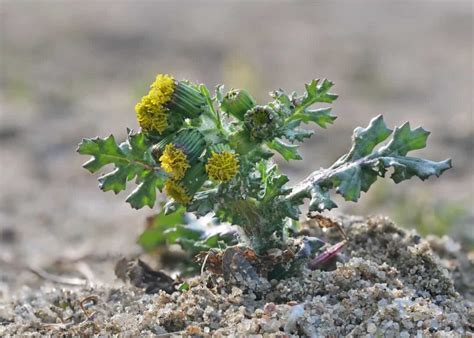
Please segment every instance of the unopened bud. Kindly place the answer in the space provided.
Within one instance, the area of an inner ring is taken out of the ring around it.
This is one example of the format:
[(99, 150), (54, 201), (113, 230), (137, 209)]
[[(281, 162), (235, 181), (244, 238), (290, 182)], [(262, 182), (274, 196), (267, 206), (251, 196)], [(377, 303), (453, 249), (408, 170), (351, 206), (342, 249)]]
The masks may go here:
[(256, 105), (255, 101), (247, 91), (242, 89), (233, 89), (226, 93), (220, 105), (222, 111), (235, 117), (239, 120), (243, 122), (245, 113)]

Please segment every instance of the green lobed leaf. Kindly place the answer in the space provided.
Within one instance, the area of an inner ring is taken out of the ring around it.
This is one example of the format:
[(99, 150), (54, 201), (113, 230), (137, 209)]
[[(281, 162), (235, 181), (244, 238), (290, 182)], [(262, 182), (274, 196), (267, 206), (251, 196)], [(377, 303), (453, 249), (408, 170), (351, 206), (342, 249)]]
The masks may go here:
[(278, 201), (278, 206), (280, 213), (283, 217), (288, 217), (298, 222), (300, 213), (299, 207), (294, 205), (292, 202), (285, 199), (280, 200), (282, 201)]
[(278, 139), (275, 139), (270, 142), (266, 143), (269, 148), (274, 150), (281, 154), (281, 155), (286, 161), (295, 160), (301, 160), (302, 158), (299, 154), (297, 150), (299, 146), (297, 145), (287, 144), (282, 141)]
[(82, 166), (93, 174), (104, 166), (111, 163), (124, 165), (128, 163), (125, 155), (116, 143), (113, 135), (111, 135), (103, 139), (98, 137), (93, 139), (85, 139), (80, 143), (77, 151), (81, 154), (88, 155), (94, 156)]
[(395, 128), (393, 135), (393, 139), (384, 147), (379, 151), (382, 153), (388, 155), (399, 155), (404, 156), (410, 151), (424, 148), (426, 145), (427, 139), (430, 133), (422, 128), (421, 127), (411, 130), (409, 122), (407, 122), (400, 127)]
[(296, 203), (301, 203), (304, 198), (311, 198), (309, 211), (321, 211), (336, 207), (335, 203), (329, 198), (329, 190), (334, 189), (347, 200), (355, 201), (359, 199), (361, 191), (366, 192), (379, 176), (384, 177), (388, 167), (394, 169), (391, 179), (396, 183), (409, 179), (414, 176), (424, 180), (433, 175), (439, 176), (446, 170), (452, 167), (451, 160), (436, 162), (420, 158), (404, 156), (410, 151), (425, 147), (429, 133), (422, 128), (410, 129), (409, 123), (405, 123), (402, 127), (394, 129), (392, 139), (384, 146), (375, 151), (376, 146), (389, 137), (392, 131), (386, 127), (381, 115), (372, 120), (367, 128), (358, 128), (354, 131), (352, 148), (349, 153), (343, 156), (330, 168), (316, 171), (294, 188), (287, 198)]
[(167, 237), (165, 231), (174, 227), (181, 224), (185, 223), (184, 217), (185, 211), (185, 207), (180, 207), (174, 212), (167, 214), (166, 215), (164, 210), (157, 214), (153, 217), (153, 221), (150, 227), (143, 232), (140, 236), (137, 241), (139, 245), (140, 245), (147, 251), (151, 250), (157, 247), (157, 246), (165, 244), (167, 241)]
[(290, 121), (290, 122), (286, 124), (283, 130), (283, 135), (288, 141), (292, 142), (292, 143), (296, 141), (303, 142), (305, 138), (310, 138), (314, 133), (314, 131), (301, 128), (297, 128), (300, 123), (299, 121)]
[(173, 212), (167, 214), (164, 210), (154, 216), (151, 226), (142, 233), (138, 239), (138, 244), (142, 246), (145, 251), (150, 251), (162, 245), (179, 244), (183, 250), (187, 252), (190, 256), (193, 256), (201, 251), (209, 250), (210, 248), (221, 247), (233, 241), (233, 237), (226, 234), (215, 234), (210, 236), (206, 236), (205, 229), (192, 226), (185, 216), (185, 207), (180, 207)]
[(348, 154), (343, 157), (343, 161), (353, 161), (368, 155), (372, 152), (375, 147), (389, 137), (392, 132), (386, 125), (381, 114), (370, 121), (368, 128), (363, 128), (359, 127), (355, 129), (353, 134), (352, 139), (353, 144), (351, 149)]
[(118, 145), (113, 135), (105, 138), (84, 139), (79, 145), (77, 150), (80, 154), (89, 155), (93, 157), (84, 164), (84, 168), (94, 173), (98, 171), (106, 165), (112, 164), (116, 167), (110, 172), (100, 176), (98, 179), (100, 188), (104, 191), (112, 191), (116, 194), (126, 189), (127, 181), (132, 181), (135, 177), (138, 186), (127, 198), (127, 200), (133, 208), (140, 209), (146, 205), (152, 208), (156, 199), (156, 189), (162, 190), (166, 176), (164, 173), (156, 171), (156, 164), (152, 158), (147, 139), (143, 133), (134, 133), (129, 129), (126, 141)]
[(278, 166), (274, 164), (269, 166), (263, 161), (262, 161), (257, 164), (257, 168), (260, 173), (260, 185), (263, 189), (259, 193), (259, 198), (264, 202), (268, 202), (272, 200), (278, 196), (287, 194), (289, 191), (289, 189), (284, 188), (285, 184), (289, 181), (288, 177), (279, 173)]
[(128, 178), (131, 173), (136, 174), (133, 170), (133, 168), (129, 165), (122, 166), (116, 167), (116, 169), (107, 174), (102, 175), (98, 178), (99, 184), (99, 188), (104, 191), (108, 191), (112, 190), (116, 194), (125, 189)]
[(317, 185), (315, 185), (310, 189), (309, 196), (311, 198), (309, 206), (309, 211), (321, 211), (326, 209), (329, 210), (333, 208), (337, 207), (337, 204), (330, 199), (329, 193), (326, 189), (321, 187)]
[(331, 115), (332, 108), (321, 108), (319, 109), (315, 109), (313, 110), (307, 109), (303, 112), (299, 113), (296, 113), (289, 118), (289, 121), (294, 121), (306, 123), (313, 122), (317, 124), (321, 127), (325, 129), (328, 125), (333, 123), (338, 117)]
[(166, 238), (168, 244), (173, 244), (178, 243), (182, 239), (189, 241), (196, 241), (200, 239), (204, 235), (204, 231), (196, 229), (183, 225), (176, 225), (176, 226), (165, 231), (164, 234)]
[(276, 91), (273, 94), (286, 117), (283, 128), (283, 134), (289, 141), (294, 142), (294, 140), (303, 141), (303, 139), (312, 136), (308, 132), (300, 129), (296, 132), (292, 131), (302, 123), (308, 123), (312, 122), (318, 124), (321, 128), (325, 128), (335, 120), (336, 116), (331, 115), (331, 108), (309, 109), (312, 104), (319, 103), (331, 103), (337, 99), (337, 95), (328, 92), (333, 85), (332, 81), (325, 80), (314, 80), (310, 83), (305, 85), (306, 91), (304, 95), (299, 97), (294, 94), (290, 96), (286, 95), (282, 90)]
[(192, 257), (199, 253), (203, 251), (207, 251), (213, 248), (223, 248), (227, 245), (226, 242), (230, 240), (221, 236), (221, 234), (216, 234), (199, 240), (191, 239), (187, 237), (182, 236), (178, 238), (176, 242), (180, 245), (183, 250), (185, 251)]
[(316, 102), (320, 102), (331, 103), (337, 99), (338, 95), (329, 93), (330, 88), (335, 84), (327, 79), (319, 80), (321, 79), (316, 79), (305, 85), (306, 93), (303, 98), (301, 103), (296, 109), (295, 114), (303, 110)]
[(146, 206), (153, 208), (156, 200), (156, 188), (161, 189), (164, 183), (166, 176), (160, 173), (155, 173), (154, 171), (150, 171), (143, 179), (143, 180), (128, 196), (126, 200), (134, 209), (139, 209)]
[(397, 156), (393, 157), (382, 157), (380, 160), (384, 167), (394, 167), (394, 173), (389, 177), (396, 183), (409, 179), (414, 176), (416, 176), (423, 180), (424, 180), (434, 175), (439, 177), (443, 172), (452, 166), (450, 159), (439, 162), (435, 162), (423, 159), (412, 157), (402, 157)]
[(291, 131), (302, 123), (308, 123), (313, 122), (324, 128), (333, 123), (336, 117), (331, 114), (331, 108), (309, 109), (312, 104), (319, 103), (332, 103), (339, 96), (328, 92), (333, 85), (331, 81), (325, 79), (321, 80), (317, 79), (305, 85), (306, 93), (301, 96), (297, 96), (295, 92), (289, 95), (280, 89), (270, 93), (276, 100), (269, 105), (285, 119), (282, 129), (282, 135), (292, 142), (296, 140), (300, 141), (311, 136), (308, 131), (300, 130), (295, 133)]
[(219, 192), (218, 188), (214, 188), (208, 190), (197, 192), (191, 202), (187, 207), (188, 211), (193, 213), (198, 216), (204, 216), (214, 211), (215, 208), (218, 204)]
[(343, 196), (347, 200), (354, 201), (354, 202), (358, 200), (360, 196), (361, 186), (362, 182), (361, 175), (362, 170), (360, 166), (350, 166), (345, 170), (340, 171), (332, 175), (332, 185), (337, 188), (337, 192)]

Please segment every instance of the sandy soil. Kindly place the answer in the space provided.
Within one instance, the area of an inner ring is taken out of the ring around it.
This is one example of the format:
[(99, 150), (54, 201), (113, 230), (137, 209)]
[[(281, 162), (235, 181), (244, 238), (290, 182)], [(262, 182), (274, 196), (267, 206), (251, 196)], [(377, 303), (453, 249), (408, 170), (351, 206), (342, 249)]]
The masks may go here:
[[(93, 283), (81, 288), (59, 288), (47, 284), (39, 290), (25, 290), (0, 309), (0, 335), (37, 333), (44, 334), (82, 335), (86, 334), (163, 335), (229, 336), (255, 334), (294, 334), (312, 337), (342, 335), (358, 336), (363, 335), (391, 337), (428, 336), (443, 336), (458, 337), (474, 334), (474, 311), (471, 303), (456, 291), (465, 282), (472, 284), (474, 265), (472, 260), (462, 267), (462, 276), (453, 274), (459, 267), (461, 252), (453, 248), (449, 241), (437, 241), (434, 247), (439, 254), (432, 252), (429, 243), (414, 233), (404, 231), (385, 219), (368, 219), (346, 218), (343, 223), (351, 240), (344, 251), (347, 257), (344, 263), (338, 263), (336, 270), (327, 271), (303, 269), (298, 276), (281, 280), (252, 279), (249, 284), (240, 278), (244, 272), (238, 265), (230, 270), (234, 278), (218, 276), (206, 273), (189, 280), (189, 291), (148, 295), (133, 287)], [(337, 237), (333, 231), (329, 236)]]
[(294, 180), (301, 178), (312, 169), (328, 165), (348, 149), (352, 128), (365, 125), (372, 116), (383, 113), (390, 125), (401, 124), (407, 119), (432, 131), (431, 144), (421, 154), (436, 160), (453, 157), (454, 168), (438, 180), (420, 181), (384, 188), (390, 198), (374, 207), (366, 196), (356, 208), (341, 201), (342, 209), (357, 213), (384, 213), (395, 218), (392, 202), (401, 191), (413, 197), (413, 202), (427, 198), (434, 207), (452, 203), (463, 206), (468, 212), (466, 219), (450, 228), (451, 233), (461, 239), (472, 239), (473, 169), (472, 151), (474, 130), (472, 118), (472, 6), (469, 1), (361, 2), (339, 1), (291, 4), (287, 2), (266, 3), (156, 2), (119, 1), (115, 3), (94, 1), (69, 2), (63, 1), (12, 1), (0, 0), (0, 158), (0, 299), (5, 299), (26, 285), (36, 288), (44, 283), (29, 268), (56, 268), (63, 261), (87, 264), (78, 270), (100, 282), (114, 282), (112, 265), (119, 256), (138, 252), (135, 240), (151, 210), (134, 211), (123, 202), (125, 195), (117, 197), (99, 191), (94, 178), (81, 168), (84, 159), (74, 152), (80, 138), (113, 133), (124, 137), (126, 127), (136, 127), (133, 106), (157, 72), (167, 72), (214, 86), (221, 82), (231, 87), (248, 86), (262, 102), (267, 92), (278, 87), (301, 90), (304, 83), (315, 77), (327, 77), (336, 82), (335, 90), (341, 97), (333, 107), (339, 118), (334, 126), (320, 132), (304, 147), (305, 165), (281, 163)]

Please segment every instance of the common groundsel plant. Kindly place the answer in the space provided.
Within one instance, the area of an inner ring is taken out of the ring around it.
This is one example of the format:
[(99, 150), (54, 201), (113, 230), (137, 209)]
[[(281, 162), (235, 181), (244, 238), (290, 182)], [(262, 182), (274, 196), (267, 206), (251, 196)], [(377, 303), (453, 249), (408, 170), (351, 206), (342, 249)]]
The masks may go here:
[(104, 191), (112, 191), (116, 194), (126, 189), (127, 181), (134, 181), (137, 186), (125, 199), (133, 208), (154, 207), (157, 202), (157, 190), (166, 194), (167, 203), (163, 206), (162, 215), (180, 211), (193, 213), (198, 217), (211, 214), (220, 221), (238, 225), (242, 231), (241, 240), (258, 254), (283, 245), (295, 223), (300, 217), (300, 206), (309, 198), (309, 212), (320, 212), (337, 207), (330, 194), (333, 190), (349, 201), (357, 201), (362, 192), (366, 192), (378, 177), (384, 177), (388, 169), (392, 167), (390, 177), (396, 184), (417, 175), (422, 181), (432, 175), (438, 176), (451, 167), (451, 160), (438, 162), (407, 156), (408, 152), (425, 147), (429, 133), (421, 128), (412, 129), (408, 122), (392, 130), (387, 127), (381, 115), (372, 119), (366, 128), (359, 127), (354, 130), (351, 149), (329, 168), (317, 170), (295, 186), (288, 186), (288, 178), (280, 172), (272, 157), (277, 152), (287, 161), (302, 160), (296, 144), (313, 136), (313, 130), (301, 128), (302, 124), (313, 124), (325, 128), (336, 120), (329, 107), (312, 108), (316, 104), (330, 105), (338, 96), (329, 92), (334, 83), (327, 80), (314, 80), (305, 86), (305, 91), (301, 96), (294, 92), (290, 94), (280, 89), (270, 93), (271, 101), (260, 105), (245, 89), (235, 89), (225, 92), (223, 86), (218, 86), (212, 96), (205, 85), (175, 79), (169, 75), (160, 74), (152, 84), (149, 91), (135, 107), (140, 132), (129, 131), (125, 141), (118, 144), (113, 135), (103, 138), (84, 139), (78, 148), (78, 153), (93, 156), (83, 166), (94, 174), (109, 163), (116, 167), (111, 171), (99, 177), (99, 187)]

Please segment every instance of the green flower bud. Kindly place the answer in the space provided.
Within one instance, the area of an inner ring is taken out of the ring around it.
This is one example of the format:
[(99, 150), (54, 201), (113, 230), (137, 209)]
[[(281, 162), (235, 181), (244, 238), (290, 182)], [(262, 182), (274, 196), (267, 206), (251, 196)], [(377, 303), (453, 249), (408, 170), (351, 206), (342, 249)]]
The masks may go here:
[(180, 115), (184, 118), (188, 118), (192, 119), (200, 116), (204, 109), (206, 102), (204, 96), (187, 81), (176, 81), (176, 86), (174, 94), (169, 104), (169, 108), (171, 112), (175, 112)]
[(196, 129), (188, 128), (189, 129), (184, 129), (178, 132), (172, 142), (173, 144), (182, 149), (187, 154), (188, 158), (191, 163), (195, 162), (202, 154), (206, 146), (206, 142), (204, 136), (201, 132)]
[(282, 122), (280, 116), (271, 108), (267, 106), (263, 106), (257, 105), (251, 109), (246, 112), (244, 118), (244, 123), (246, 127), (249, 131), (252, 138), (258, 141), (271, 140), (277, 136)]
[(256, 105), (255, 101), (247, 91), (242, 89), (233, 89), (227, 92), (220, 103), (220, 107), (222, 111), (235, 117), (239, 120), (243, 122), (245, 113)]

